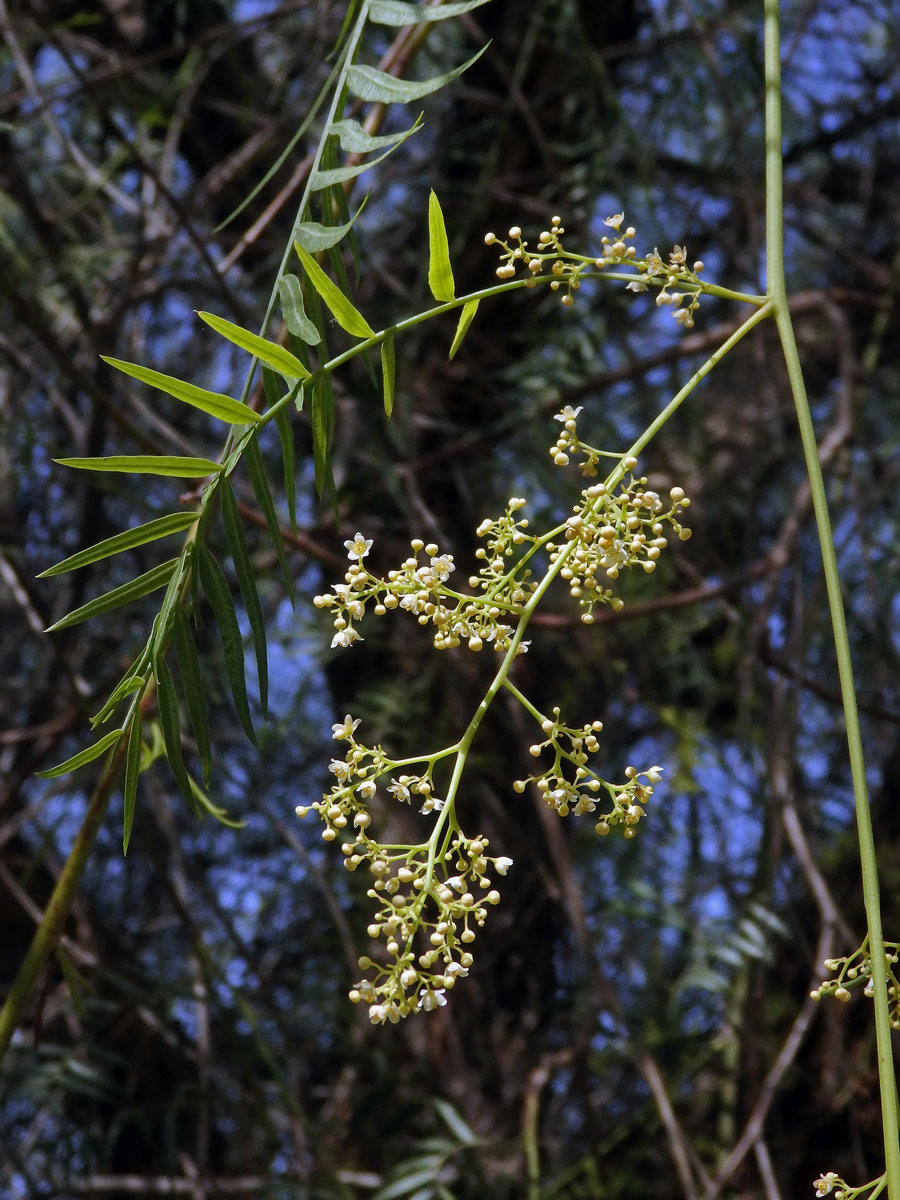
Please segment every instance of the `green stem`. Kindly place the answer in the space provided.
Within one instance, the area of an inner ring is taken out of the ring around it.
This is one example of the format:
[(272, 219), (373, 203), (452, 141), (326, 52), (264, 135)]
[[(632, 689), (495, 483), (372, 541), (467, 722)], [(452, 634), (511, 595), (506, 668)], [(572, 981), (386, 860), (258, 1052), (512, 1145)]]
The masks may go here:
[(0, 1063), (4, 1056), (43, 966), (59, 942), (72, 904), (114, 789), (128, 738), (123, 736), (112, 751), (91, 798), (81, 827), (47, 905), (44, 914), (0, 1012)]
[(885, 952), (881, 918), (876, 851), (866, 784), (864, 758), (848, 634), (834, 543), (818, 449), (789, 309), (784, 271), (779, 9), (778, 0), (765, 0), (766, 178), (767, 285), (782, 346), (795, 407), (818, 532), (837, 659), (855, 801), (863, 891), (871, 959), (877, 1053), (888, 1197), (900, 1200), (900, 1128), (892, 1050)]

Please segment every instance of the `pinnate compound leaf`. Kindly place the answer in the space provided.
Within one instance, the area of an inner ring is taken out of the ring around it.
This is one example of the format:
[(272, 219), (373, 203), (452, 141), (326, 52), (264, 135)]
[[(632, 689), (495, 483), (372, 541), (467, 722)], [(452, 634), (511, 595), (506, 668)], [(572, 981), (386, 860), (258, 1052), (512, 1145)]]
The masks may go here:
[(179, 668), (190, 720), (201, 763), (205, 785), (209, 785), (212, 767), (212, 753), (206, 700), (203, 687), (198, 654), (185, 609), (180, 603), (173, 611), (172, 630), (172, 642)]
[(457, 68), (442, 75), (423, 81), (407, 81), (370, 67), (354, 65), (347, 70), (348, 89), (359, 99), (369, 102), (406, 103), (434, 92), (452, 82), (477, 61), (487, 48), (486, 45), (467, 61)]
[(381, 344), (381, 358), (383, 382), (384, 409), (387, 416), (391, 416), (394, 404), (396, 377), (393, 337), (388, 336)]
[(176, 692), (173, 677), (163, 655), (159, 654), (154, 656), (153, 667), (157, 683), (157, 701), (166, 757), (178, 785), (191, 810), (197, 815), (201, 815), (199, 807), (194, 799), (190, 777), (184, 765), (182, 757), (180, 719)]
[(429, 262), (428, 283), (435, 300), (446, 302), (455, 300), (454, 280), (449, 255), (449, 248), (445, 224), (439, 201), (435, 191), (431, 190), (429, 197), (428, 219), (429, 225)]
[(278, 290), (285, 324), (290, 334), (301, 339), (308, 345), (318, 345), (321, 341), (321, 336), (315, 325), (306, 314), (300, 281), (294, 274), (287, 274), (278, 280)]
[(63, 762), (49, 769), (37, 772), (38, 776), (42, 778), (56, 778), (67, 774), (99, 757), (122, 737), (124, 729), (116, 729), (108, 733), (95, 743), (72, 756)]
[(422, 7), (408, 3), (402, 3), (398, 0), (372, 0), (369, 11), (369, 19), (376, 23), (392, 26), (403, 26), (427, 22), (440, 21), (463, 14), (490, 1), (488, 0), (466, 0), (437, 7)]
[(229, 483), (224, 481), (221, 491), (223, 523), (231, 554), (234, 567), (250, 626), (257, 666), (260, 705), (264, 719), (268, 719), (268, 669), (265, 624), (253, 570), (246, 542), (236, 499)]
[(103, 361), (128, 375), (160, 390), (189, 405), (199, 409), (218, 419), (231, 424), (252, 424), (260, 419), (258, 414), (241, 402), (221, 393), (212, 392), (174, 377), (169, 376), (152, 369), (106, 356), (101, 356)]
[(75, 570), (94, 562), (146, 543), (186, 529), (196, 522), (197, 514), (193, 512), (178, 512), (164, 516), (106, 539), (71, 556), (40, 573), (37, 578), (54, 576)]
[(268, 531), (280, 565), (287, 592), (293, 605), (294, 585), (286, 555), (283, 538), (271, 493), (261, 453), (255, 437), (248, 444), (245, 450), (244, 458), (258, 504), (266, 520)]
[(136, 474), (152, 474), (161, 476), (185, 478), (200, 478), (219, 472), (223, 465), (204, 458), (142, 455), (138, 456), (116, 456), (81, 458), (64, 458), (52, 460), (60, 465), (99, 472), (112, 472)]
[[(292, 379), (309, 379), (310, 373), (300, 360), (287, 349), (223, 318), (207, 312), (198, 311), (197, 315), (208, 325), (228, 340), (251, 354), (283, 376)], [(258, 415), (254, 413), (254, 419), (259, 420)]]
[(123, 855), (127, 855), (131, 833), (136, 802), (137, 788), (141, 765), (142, 737), (142, 721), (139, 707), (132, 721), (126, 753), (123, 807)]
[(243, 644), (234, 604), (228, 584), (217, 562), (205, 544), (199, 547), (199, 570), (201, 582), (218, 624), (222, 643), (226, 670), (236, 710), (242, 726), (250, 741), (257, 744), (247, 697), (245, 674), (245, 660)]
[(332, 313), (338, 324), (347, 332), (356, 337), (365, 338), (375, 337), (375, 332), (349, 300), (325, 273), (315, 260), (299, 243), (295, 241), (295, 248), (310, 281), (318, 294)]
[(131, 581), (96, 598), (84, 605), (70, 612), (45, 630), (48, 634), (79, 623), (89, 618), (115, 609), (162, 587), (167, 584), (179, 562), (177, 558), (161, 564)]
[(459, 348), (476, 314), (480, 302), (478, 298), (466, 302), (463, 307), (457, 327), (449, 353), (448, 358), (452, 360)]

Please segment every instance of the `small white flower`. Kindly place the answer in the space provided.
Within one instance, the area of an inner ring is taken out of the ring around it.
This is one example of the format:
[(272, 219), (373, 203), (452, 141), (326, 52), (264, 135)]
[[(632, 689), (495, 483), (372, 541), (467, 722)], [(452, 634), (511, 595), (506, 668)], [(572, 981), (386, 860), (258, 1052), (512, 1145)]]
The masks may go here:
[(607, 226), (613, 228), (617, 233), (624, 218), (624, 211), (623, 213), (619, 213), (605, 219), (603, 223)]
[(344, 544), (348, 552), (348, 557), (359, 561), (368, 555), (369, 551), (373, 544), (373, 540), (365, 538), (361, 532), (357, 531), (353, 539), (345, 541)]
[(334, 636), (331, 643), (331, 648), (340, 647), (348, 647), (358, 640), (364, 640), (360, 634), (353, 628), (349, 628), (337, 632)]
[(646, 778), (649, 782), (654, 784), (660, 782), (662, 775), (663, 767), (656, 765), (648, 769), (644, 774)]
[(445, 989), (441, 988), (430, 991), (426, 991), (420, 999), (417, 1007), (425, 1011), (431, 1011), (437, 1007), (445, 1006), (448, 1003), (444, 994)]
[(583, 406), (574, 409), (569, 404), (562, 409), (560, 413), (554, 415), (554, 419), (564, 423), (570, 420), (576, 420), (579, 414), (582, 410)]
[(356, 790), (358, 795), (364, 800), (368, 801), (373, 798), (377, 790), (376, 783), (372, 780), (367, 780), (359, 785)]
[(408, 787), (393, 779), (387, 789), (394, 797), (398, 801), (406, 803), (410, 802), (410, 793)]
[(648, 291), (648, 284), (641, 280), (634, 280), (627, 284), (625, 290), (629, 290), (635, 293), (642, 293)]
[(513, 866), (513, 859), (503, 856), (497, 858), (494, 863), (495, 870), (500, 874), (504, 876), (506, 875), (510, 867)]
[(452, 557), (449, 553), (431, 558), (430, 568), (434, 579), (439, 582), (446, 582), (452, 572), (456, 568)]
[(332, 725), (332, 736), (334, 740), (340, 740), (351, 737), (353, 733), (360, 723), (361, 719), (353, 719), (351, 715), (347, 713), (342, 723), (336, 723)]
[(332, 772), (340, 783), (346, 783), (351, 778), (352, 772), (352, 768), (346, 761), (339, 759), (332, 759), (329, 765), (329, 771)]

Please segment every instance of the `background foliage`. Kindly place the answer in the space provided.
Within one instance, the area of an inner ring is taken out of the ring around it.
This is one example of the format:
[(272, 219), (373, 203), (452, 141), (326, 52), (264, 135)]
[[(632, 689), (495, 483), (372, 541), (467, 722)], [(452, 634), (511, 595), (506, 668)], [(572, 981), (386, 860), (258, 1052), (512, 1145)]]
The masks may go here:
[[(868, 1179), (881, 1169), (870, 1014), (861, 998), (846, 1007), (805, 1001), (825, 954), (852, 949), (863, 926), (839, 699), (817, 551), (789, 396), (767, 328), (745, 340), (647, 454), (654, 484), (682, 484), (692, 498), (693, 539), (648, 579), (628, 583), (626, 609), (585, 630), (563, 592), (539, 617), (521, 677), (529, 694), (580, 721), (602, 717), (612, 774), (632, 760), (665, 762), (667, 777), (635, 842), (607, 841), (512, 792), (531, 739), (514, 706), (494, 712), (479, 736), (462, 815), (515, 861), (469, 977), (440, 1012), (377, 1031), (343, 999), (366, 943), (360, 884), (292, 813), (326, 787), (330, 724), (351, 709), (370, 737), (400, 751), (453, 739), (480, 697), (485, 668), (478, 656), (436, 655), (402, 623), (379, 623), (353, 652), (325, 653), (331, 627), (308, 601), (343, 572), (342, 539), (363, 528), (386, 567), (419, 535), (469, 562), (477, 523), (515, 493), (556, 521), (572, 501), (547, 455), (552, 412), (583, 403), (580, 429), (592, 443), (624, 446), (736, 319), (709, 298), (687, 336), (640, 298), (596, 286), (567, 311), (544, 292), (485, 302), (457, 358), (446, 362), (453, 318), (397, 340), (398, 400), (390, 424), (362, 363), (336, 376), (335, 478), (342, 529), (314, 493), (308, 425), (296, 422), (301, 531), (286, 535), (298, 601), (290, 608), (263, 528), (251, 550), (271, 639), (271, 723), (258, 725), (262, 754), (243, 740), (222, 666), (212, 728), (219, 757), (212, 798), (248, 823), (237, 831), (190, 816), (163, 768), (145, 774), (128, 859), (121, 858), (121, 813), (109, 815), (57, 960), (47, 972), (2, 1075), (0, 1194), (15, 1196), (217, 1196), (523, 1195), (522, 1137), (538, 1129), (544, 1196), (803, 1195), (822, 1169)], [(33, 575), (80, 547), (173, 508), (173, 481), (82, 478), (53, 466), (52, 457), (118, 453), (217, 453), (217, 432), (206, 418), (130, 383), (98, 358), (113, 354), (228, 392), (244, 364), (192, 314), (206, 308), (246, 325), (258, 324), (308, 167), (303, 137), (270, 183), (222, 230), (299, 126), (327, 75), (344, 3), (0, 3), (0, 658), (5, 686), (0, 702), (0, 978), (10, 982), (81, 819), (93, 771), (55, 782), (33, 776), (83, 745), (86, 724), (147, 632), (141, 605), (48, 638), (41, 630), (92, 595), (157, 563), (150, 551), (38, 583)], [(425, 127), (360, 183), (358, 303), (376, 329), (426, 306), (428, 189), (442, 197), (459, 295), (494, 281), (483, 233), (520, 223), (532, 236), (560, 211), (573, 249), (597, 244), (602, 218), (624, 208), (643, 245), (685, 243), (719, 282), (760, 292), (763, 236), (761, 30), (755, 3), (498, 1), (434, 29), (416, 53), (380, 28), (366, 51), (418, 79), (449, 70), (492, 38), (489, 50), (453, 87), (423, 101)], [(787, 272), (831, 495), (871, 766), (888, 938), (900, 937), (897, 866), (898, 666), (898, 342), (900, 118), (896, 15), (888, 3), (813, 2), (785, 13)], [(205, 631), (203, 653), (215, 663), (217, 637)], [(280, 472), (276, 438), (262, 447)]]

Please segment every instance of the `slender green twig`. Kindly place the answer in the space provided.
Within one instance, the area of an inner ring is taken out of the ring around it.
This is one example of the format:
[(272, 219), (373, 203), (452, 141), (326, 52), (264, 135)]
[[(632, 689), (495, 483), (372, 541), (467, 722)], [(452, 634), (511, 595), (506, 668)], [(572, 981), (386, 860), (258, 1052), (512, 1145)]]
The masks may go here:
[(900, 1200), (900, 1132), (891, 1040), (891, 1030), (875, 845), (866, 783), (864, 758), (846, 620), (825, 488), (812, 419), (789, 309), (784, 272), (779, 7), (778, 0), (765, 0), (766, 174), (767, 285), (782, 346), (796, 411), (820, 544), (840, 680), (855, 801), (864, 900), (870, 949), (879, 1079), (888, 1194), (891, 1200)]

